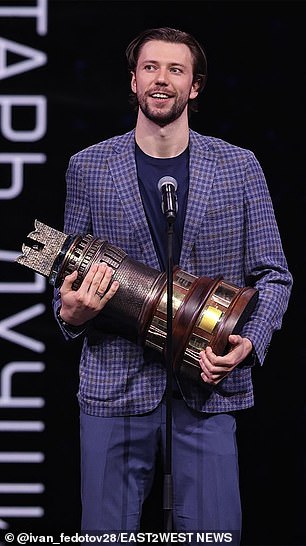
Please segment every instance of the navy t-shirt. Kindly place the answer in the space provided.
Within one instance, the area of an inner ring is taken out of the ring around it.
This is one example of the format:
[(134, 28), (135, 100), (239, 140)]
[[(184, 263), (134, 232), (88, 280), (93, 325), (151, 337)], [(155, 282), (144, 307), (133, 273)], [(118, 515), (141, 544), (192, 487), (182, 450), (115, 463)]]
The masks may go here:
[(136, 144), (136, 162), (140, 192), (149, 227), (162, 271), (167, 270), (168, 223), (166, 217), (162, 211), (162, 195), (158, 188), (158, 181), (164, 176), (171, 176), (177, 180), (177, 189), (176, 193), (178, 202), (178, 208), (175, 220), (173, 226), (173, 265), (179, 265), (183, 234), (185, 216), (186, 212), (189, 182), (189, 153), (188, 148), (178, 156), (171, 158), (158, 158), (152, 157), (146, 154)]

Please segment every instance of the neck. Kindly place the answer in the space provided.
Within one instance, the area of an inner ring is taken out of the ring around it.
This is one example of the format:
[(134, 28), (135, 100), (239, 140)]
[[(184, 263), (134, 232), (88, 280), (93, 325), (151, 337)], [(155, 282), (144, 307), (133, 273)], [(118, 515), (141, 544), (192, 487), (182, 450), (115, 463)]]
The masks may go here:
[(187, 113), (165, 127), (161, 127), (146, 118), (139, 109), (135, 131), (136, 142), (143, 152), (153, 157), (162, 158), (166, 158), (178, 156), (180, 154), (187, 148), (189, 140), (189, 129), (187, 117)]

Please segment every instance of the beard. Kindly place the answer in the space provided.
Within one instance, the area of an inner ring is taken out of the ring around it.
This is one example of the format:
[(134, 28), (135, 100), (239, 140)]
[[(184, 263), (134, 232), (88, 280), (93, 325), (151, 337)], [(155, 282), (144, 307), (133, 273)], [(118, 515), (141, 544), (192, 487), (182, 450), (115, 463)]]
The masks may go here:
[(145, 95), (137, 95), (138, 103), (139, 107), (144, 115), (151, 121), (161, 127), (165, 127), (166, 125), (170, 124), (180, 117), (185, 109), (188, 102), (188, 98), (183, 97), (180, 99), (176, 99), (170, 109), (165, 109), (151, 108), (149, 105)]

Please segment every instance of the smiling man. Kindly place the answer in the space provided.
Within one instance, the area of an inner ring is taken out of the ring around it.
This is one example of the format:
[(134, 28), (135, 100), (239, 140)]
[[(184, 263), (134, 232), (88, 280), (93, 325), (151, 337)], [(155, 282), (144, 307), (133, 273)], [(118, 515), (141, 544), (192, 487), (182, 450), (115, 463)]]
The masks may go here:
[[(141, 139), (141, 134), (145, 132), (148, 123), (152, 122), (159, 127), (165, 127), (177, 121), (178, 126), (186, 129), (188, 101), (197, 97), (199, 90), (199, 81), (193, 81), (193, 68), (191, 52), (185, 44), (171, 44), (160, 41), (153, 41), (145, 44), (141, 50), (136, 68), (132, 73), (131, 87), (137, 98), (139, 106), (139, 112), (137, 124), (136, 138)], [(182, 144), (182, 150), (186, 147), (188, 139)], [(188, 134), (184, 130), (184, 138), (188, 138)], [(166, 130), (162, 135), (166, 136)]]
[[(138, 113), (135, 130), (91, 146), (74, 155), (68, 165), (64, 233), (89, 233), (122, 248), (130, 257), (165, 272), (167, 261), (167, 221), (162, 211), (158, 181), (165, 176), (176, 178), (178, 209), (174, 227), (173, 262), (194, 276), (223, 277), (238, 286), (251, 285), (259, 291), (258, 304), (239, 335), (229, 335), (229, 351), (223, 356), (214, 354), (210, 346), (198, 353), (202, 379), (198, 383), (173, 375), (172, 422), (173, 475), (173, 525), (176, 530), (232, 531), (232, 544), (240, 544), (241, 512), (235, 412), (253, 406), (252, 367), (263, 363), (273, 332), (279, 329), (288, 304), (292, 283), (264, 174), (253, 153), (217, 138), (201, 135), (189, 127), (190, 114), (198, 109), (197, 97), (204, 88), (207, 74), (206, 57), (199, 42), (186, 32), (169, 28), (145, 30), (128, 45), (126, 53), (131, 79), (131, 100)], [(86, 531), (139, 530), (142, 505), (152, 486), (158, 449), (165, 455), (166, 419), (165, 401), (166, 367), (152, 350), (138, 346), (103, 329), (99, 314), (118, 288), (118, 282), (111, 282), (113, 270), (104, 264), (94, 264), (78, 290), (71, 290), (77, 271), (68, 276), (54, 295), (54, 308), (57, 319), (67, 339), (80, 335), (84, 336), (80, 367), (79, 399), (81, 431), (82, 529)]]

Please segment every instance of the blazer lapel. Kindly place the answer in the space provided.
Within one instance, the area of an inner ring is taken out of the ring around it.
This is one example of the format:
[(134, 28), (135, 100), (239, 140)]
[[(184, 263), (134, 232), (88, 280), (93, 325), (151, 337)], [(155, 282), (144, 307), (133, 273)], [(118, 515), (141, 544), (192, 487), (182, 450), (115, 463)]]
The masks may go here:
[(202, 224), (214, 177), (217, 161), (216, 154), (207, 148), (205, 138), (190, 131), (190, 161), (189, 194), (184, 227), (183, 242), (180, 264), (183, 269), (188, 269), (188, 264), (191, 252), (196, 238)]
[(144, 262), (153, 267), (159, 269), (159, 264), (143, 207), (139, 189), (135, 157), (134, 131), (129, 138), (119, 145), (117, 149), (117, 155), (110, 158), (108, 162), (114, 185), (122, 205), (123, 210), (133, 231), (142, 253)]

